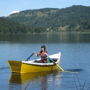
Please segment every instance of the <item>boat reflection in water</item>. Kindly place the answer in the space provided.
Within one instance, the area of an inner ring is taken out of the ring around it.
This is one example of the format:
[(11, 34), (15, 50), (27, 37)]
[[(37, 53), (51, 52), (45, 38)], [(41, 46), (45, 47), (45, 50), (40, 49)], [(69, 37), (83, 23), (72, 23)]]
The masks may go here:
[[(39, 73), (41, 72), (37, 73), (28, 73), (22, 74), (16, 73), (12, 73), (9, 81), (9, 90), (27, 90), (28, 89), (33, 90), (33, 89), (37, 90), (41, 89), (39, 90), (46, 90), (48, 82), (49, 82), (51, 78), (53, 79), (54, 78), (55, 80), (55, 76), (57, 76), (58, 75), (58, 71), (53, 71), (55, 72), (43, 72)], [(60, 77), (61, 75), (59, 73)]]

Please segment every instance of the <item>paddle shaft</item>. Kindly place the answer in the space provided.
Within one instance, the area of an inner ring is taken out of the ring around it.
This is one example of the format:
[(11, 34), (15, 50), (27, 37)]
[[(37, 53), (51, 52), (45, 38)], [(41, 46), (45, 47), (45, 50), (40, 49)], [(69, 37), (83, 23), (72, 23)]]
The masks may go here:
[(57, 64), (56, 64), (59, 69), (63, 72), (64, 72), (64, 69), (62, 68)]
[(25, 61), (28, 61), (34, 54), (33, 52)]
[(55, 64), (56, 64), (57, 67), (63, 72), (64, 72), (64, 69), (62, 68), (57, 64), (47, 55), (46, 55), (49, 59), (51, 61)]

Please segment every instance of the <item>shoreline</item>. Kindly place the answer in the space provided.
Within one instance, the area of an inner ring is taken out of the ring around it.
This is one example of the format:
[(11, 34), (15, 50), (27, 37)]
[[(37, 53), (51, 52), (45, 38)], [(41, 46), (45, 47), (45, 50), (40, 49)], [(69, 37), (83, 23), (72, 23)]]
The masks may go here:
[(58, 32), (49, 32), (37, 33), (11, 33), (13, 34), (9, 33), (0, 33), (0, 35), (36, 35), (41, 34), (39, 35), (43, 34), (41, 35), (46, 34), (53, 34), (66, 33), (71, 33), (84, 34), (90, 34), (90, 31), (62, 31)]

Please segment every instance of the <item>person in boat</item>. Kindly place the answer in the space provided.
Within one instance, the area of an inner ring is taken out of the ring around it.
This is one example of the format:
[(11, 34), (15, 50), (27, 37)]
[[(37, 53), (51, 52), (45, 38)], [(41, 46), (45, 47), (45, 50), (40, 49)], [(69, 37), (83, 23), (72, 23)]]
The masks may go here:
[[(38, 62), (43, 63), (47, 63), (47, 56), (48, 54), (46, 50), (46, 46), (44, 45), (41, 46), (41, 51), (37, 54), (35, 51), (34, 54), (36, 56), (41, 56), (41, 60)], [(37, 61), (36, 60), (36, 62), (37, 62)]]

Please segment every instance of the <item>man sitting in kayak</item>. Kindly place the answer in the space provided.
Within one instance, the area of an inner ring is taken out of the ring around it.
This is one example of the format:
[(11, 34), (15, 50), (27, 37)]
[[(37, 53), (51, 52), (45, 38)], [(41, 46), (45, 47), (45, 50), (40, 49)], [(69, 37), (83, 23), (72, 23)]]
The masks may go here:
[(44, 45), (41, 46), (41, 51), (37, 54), (35, 51), (34, 54), (36, 56), (41, 56), (41, 61), (38, 62), (41, 63), (47, 63), (47, 56), (48, 54), (46, 50), (46, 46)]

